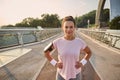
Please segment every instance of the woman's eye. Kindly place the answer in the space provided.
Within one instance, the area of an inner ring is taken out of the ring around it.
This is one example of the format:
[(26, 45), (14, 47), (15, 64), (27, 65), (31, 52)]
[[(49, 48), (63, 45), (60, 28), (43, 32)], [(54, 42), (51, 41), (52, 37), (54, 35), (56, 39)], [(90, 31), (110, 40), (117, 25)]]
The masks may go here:
[(70, 28), (73, 28), (73, 26), (70, 26)]
[(68, 27), (69, 26), (64, 27), (67, 29)]
[(67, 28), (71, 29), (74, 27), (72, 26), (65, 26), (66, 29), (69, 29)]

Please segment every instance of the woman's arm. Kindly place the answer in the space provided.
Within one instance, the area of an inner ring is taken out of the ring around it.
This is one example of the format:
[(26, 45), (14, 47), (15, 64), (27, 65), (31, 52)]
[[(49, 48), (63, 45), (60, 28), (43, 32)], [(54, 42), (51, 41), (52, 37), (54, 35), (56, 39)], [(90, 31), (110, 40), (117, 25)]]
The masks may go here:
[(86, 48), (82, 50), (85, 52), (85, 55), (84, 58), (79, 62), (83, 65), (85, 65), (91, 56), (91, 51), (89, 47), (87, 46), (88, 47), (84, 47)]
[(75, 66), (77, 69), (80, 68), (80, 67), (85, 65), (91, 56), (91, 51), (89, 47), (88, 46), (84, 49), (82, 50), (85, 52), (85, 56), (84, 57), (81, 61), (77, 61)]
[(86, 54), (85, 53), (84, 59), (88, 61), (90, 58), (92, 54), (90, 48), (88, 46), (84, 49), (83, 50)]
[(54, 43), (51, 43), (45, 47), (44, 50), (44, 54), (46, 58), (50, 61), (53, 59), (50, 54), (50, 52), (54, 49), (53, 44)]
[(63, 63), (62, 62), (58, 62), (54, 59), (52, 57), (50, 54), (51, 51), (55, 49), (52, 43), (49, 44), (49, 45), (44, 48), (44, 53), (45, 57), (49, 60), (52, 65), (57, 67), (61, 69), (62, 69), (63, 65)]
[(50, 54), (51, 50), (52, 52), (54, 48), (53, 46), (53, 43), (51, 43), (45, 47), (44, 50), (44, 54), (45, 56), (50, 62), (53, 66), (56, 66), (57, 62), (57, 61), (52, 58)]

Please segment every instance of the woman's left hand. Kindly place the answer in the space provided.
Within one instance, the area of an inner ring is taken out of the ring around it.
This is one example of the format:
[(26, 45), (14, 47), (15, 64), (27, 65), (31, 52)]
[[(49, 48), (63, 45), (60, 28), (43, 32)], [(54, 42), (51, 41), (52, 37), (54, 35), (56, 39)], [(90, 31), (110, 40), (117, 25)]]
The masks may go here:
[(63, 63), (61, 62), (59, 62), (55, 65), (60, 69), (64, 68), (63, 67)]
[(82, 62), (81, 64), (78, 60), (75, 65), (76, 70), (77, 69), (81, 67), (82, 67)]

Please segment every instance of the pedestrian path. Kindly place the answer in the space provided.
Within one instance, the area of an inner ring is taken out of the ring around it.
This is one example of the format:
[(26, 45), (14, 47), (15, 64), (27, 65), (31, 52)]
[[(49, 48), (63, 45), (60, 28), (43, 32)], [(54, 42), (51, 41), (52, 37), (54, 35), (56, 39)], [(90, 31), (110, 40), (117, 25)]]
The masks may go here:
[[(12, 59), (12, 60), (3, 65), (3, 64), (2, 65), (0, 68), (0, 80), (35, 80), (41, 70), (41, 69), (44, 65), (46, 61), (46, 60), (43, 54), (43, 50), (45, 46), (56, 38), (61, 36), (63, 34), (58, 34), (60, 35), (56, 35), (52, 37), (50, 37), (50, 38), (40, 42), (30, 44), (28, 45), (27, 43), (27, 46), (23, 46), (22, 49), (18, 48), (14, 49), (16, 48), (13, 49), (13, 47), (10, 51), (10, 49), (7, 51), (5, 51), (1, 54), (4, 55), (8, 55), (6, 56), (11, 55), (8, 57), (12, 57), (9, 60), (11, 59)], [(19, 53), (21, 56), (18, 57), (18, 58), (14, 59), (16, 56), (16, 55), (18, 56)], [(3, 62), (4, 61), (4, 62), (8, 61), (8, 59), (6, 60), (4, 60), (2, 59), (2, 64)], [(21, 54), (21, 52), (25, 53), (22, 55)]]
[(0, 67), (4, 66), (5, 65), (18, 58), (31, 51), (31, 49), (23, 48), (18, 48), (16, 49), (10, 50), (2, 52), (0, 52)]

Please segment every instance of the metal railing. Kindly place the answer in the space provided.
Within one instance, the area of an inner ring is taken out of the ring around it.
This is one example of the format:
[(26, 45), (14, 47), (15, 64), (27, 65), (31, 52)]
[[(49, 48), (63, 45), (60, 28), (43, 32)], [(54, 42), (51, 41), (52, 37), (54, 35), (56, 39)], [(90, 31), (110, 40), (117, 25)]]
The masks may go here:
[(34, 29), (0, 29), (0, 49), (13, 46), (21, 45), (30, 43), (35, 42), (39, 42), (40, 41), (48, 38), (61, 32), (61, 29), (59, 28), (54, 28), (50, 29), (46, 29), (42, 30)]
[(120, 34), (119, 33), (117, 34), (113, 33), (115, 34), (111, 33), (110, 33), (106, 31), (94, 30), (84, 29), (80, 29), (81, 32), (87, 35), (96, 40), (98, 40), (104, 43), (108, 44), (108, 46), (114, 47), (120, 49)]

